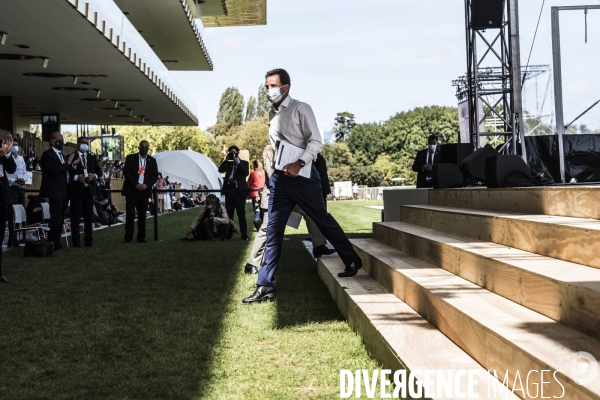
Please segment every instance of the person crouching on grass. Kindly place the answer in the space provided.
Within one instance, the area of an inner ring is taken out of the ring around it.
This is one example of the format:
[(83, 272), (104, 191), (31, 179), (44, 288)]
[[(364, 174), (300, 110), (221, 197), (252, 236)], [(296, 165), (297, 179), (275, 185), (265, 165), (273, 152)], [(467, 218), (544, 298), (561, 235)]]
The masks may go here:
[(200, 213), (194, 220), (192, 224), (186, 233), (186, 236), (193, 234), (195, 240), (212, 240), (216, 237), (219, 237), (222, 241), (226, 239), (230, 230), (230, 220), (224, 207), (220, 204), (219, 199), (214, 195), (212, 194), (207, 196), (205, 205), (203, 207)]

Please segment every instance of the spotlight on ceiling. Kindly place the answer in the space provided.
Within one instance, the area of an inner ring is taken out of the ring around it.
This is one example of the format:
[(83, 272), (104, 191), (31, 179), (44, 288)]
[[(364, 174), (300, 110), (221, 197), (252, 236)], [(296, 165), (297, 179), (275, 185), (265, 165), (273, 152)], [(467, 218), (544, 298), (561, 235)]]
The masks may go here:
[(118, 101), (115, 101), (115, 103), (114, 107), (117, 108), (119, 103)]
[(4, 32), (1, 32), (0, 35), (1, 33), (0, 39), (0, 43), (1, 45), (5, 45), (7, 39), (8, 33)]
[(130, 113), (129, 116), (132, 116), (133, 112), (133, 109), (130, 109)]
[(97, 90), (97, 96), (95, 97), (99, 98), (100, 96), (101, 91), (99, 90)]
[(78, 80), (78, 76), (75, 76), (74, 79), (73, 84), (76, 85)]
[(45, 68), (49, 67), (48, 66), (49, 60), (50, 59), (45, 57), (44, 56), (43, 61), (44, 59), (42, 67)]

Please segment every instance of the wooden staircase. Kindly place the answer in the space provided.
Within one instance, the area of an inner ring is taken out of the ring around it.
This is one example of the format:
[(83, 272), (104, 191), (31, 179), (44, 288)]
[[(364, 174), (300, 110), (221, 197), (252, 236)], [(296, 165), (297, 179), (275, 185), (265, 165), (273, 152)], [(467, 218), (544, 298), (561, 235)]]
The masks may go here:
[[(489, 385), (496, 384), (494, 373), (514, 391), (503, 398), (540, 398), (541, 371), (545, 369), (543, 397), (570, 399), (600, 399), (600, 374), (590, 382), (582, 384), (576, 367), (582, 351), (600, 360), (600, 223), (597, 219), (600, 193), (577, 192), (577, 197), (584, 198), (586, 207), (556, 206), (552, 202), (570, 197), (568, 193), (526, 191), (477, 189), (471, 193), (464, 189), (430, 191), (438, 202), (444, 201), (444, 205), (402, 206), (400, 222), (374, 223), (372, 239), (358, 239), (353, 242), (364, 263), (363, 269), (353, 278), (336, 277), (343, 266), (337, 257), (321, 257), (318, 267), (320, 275), (352, 327), (361, 334), (369, 351), (388, 368), (413, 370), (420, 369), (479, 369), (479, 398), (490, 398)], [(545, 214), (518, 214), (518, 204), (491, 207), (511, 198), (511, 191), (527, 198), (527, 211), (537, 210)], [(597, 361), (589, 369), (600, 366)], [(483, 209), (474, 208), (478, 202)]]

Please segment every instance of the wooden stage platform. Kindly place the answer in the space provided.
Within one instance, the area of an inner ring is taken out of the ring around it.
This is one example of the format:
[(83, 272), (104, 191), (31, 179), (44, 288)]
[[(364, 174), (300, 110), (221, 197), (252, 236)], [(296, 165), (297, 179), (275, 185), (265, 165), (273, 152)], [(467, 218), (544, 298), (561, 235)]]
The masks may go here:
[[(348, 322), (362, 337), (370, 353), (390, 369), (479, 369), (479, 398), (488, 398), (488, 371), (496, 372), (500, 382), (507, 378), (508, 386), (517, 389), (510, 396), (497, 398), (539, 398), (540, 370), (549, 370), (544, 378), (544, 396), (575, 400), (600, 398), (600, 245), (600, 186), (569, 187), (489, 189), (481, 188), (429, 190), (429, 205), (402, 205), (400, 221), (373, 223), (373, 239), (352, 240), (365, 265), (354, 278), (338, 278), (336, 274), (344, 268), (338, 257), (321, 257), (318, 266), (319, 273)], [(585, 364), (580, 352), (588, 353), (598, 361)], [(599, 373), (589, 382), (582, 382), (594, 369)], [(587, 365), (587, 371), (578, 370), (580, 365)], [(524, 378), (533, 370), (534, 377)]]

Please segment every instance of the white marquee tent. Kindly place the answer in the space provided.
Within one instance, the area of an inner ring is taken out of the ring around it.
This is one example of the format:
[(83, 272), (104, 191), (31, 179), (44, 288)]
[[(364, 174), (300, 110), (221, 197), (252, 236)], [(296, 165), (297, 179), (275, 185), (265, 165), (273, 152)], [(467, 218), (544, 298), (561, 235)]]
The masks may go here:
[(209, 158), (202, 154), (191, 150), (178, 150), (174, 151), (166, 151), (152, 156), (157, 159), (158, 169), (164, 177), (168, 176), (171, 183), (177, 182), (182, 184), (184, 188), (189, 189), (193, 186), (196, 188), (201, 185), (206, 185), (208, 189), (220, 189), (222, 185), (222, 178), (217, 167)]

